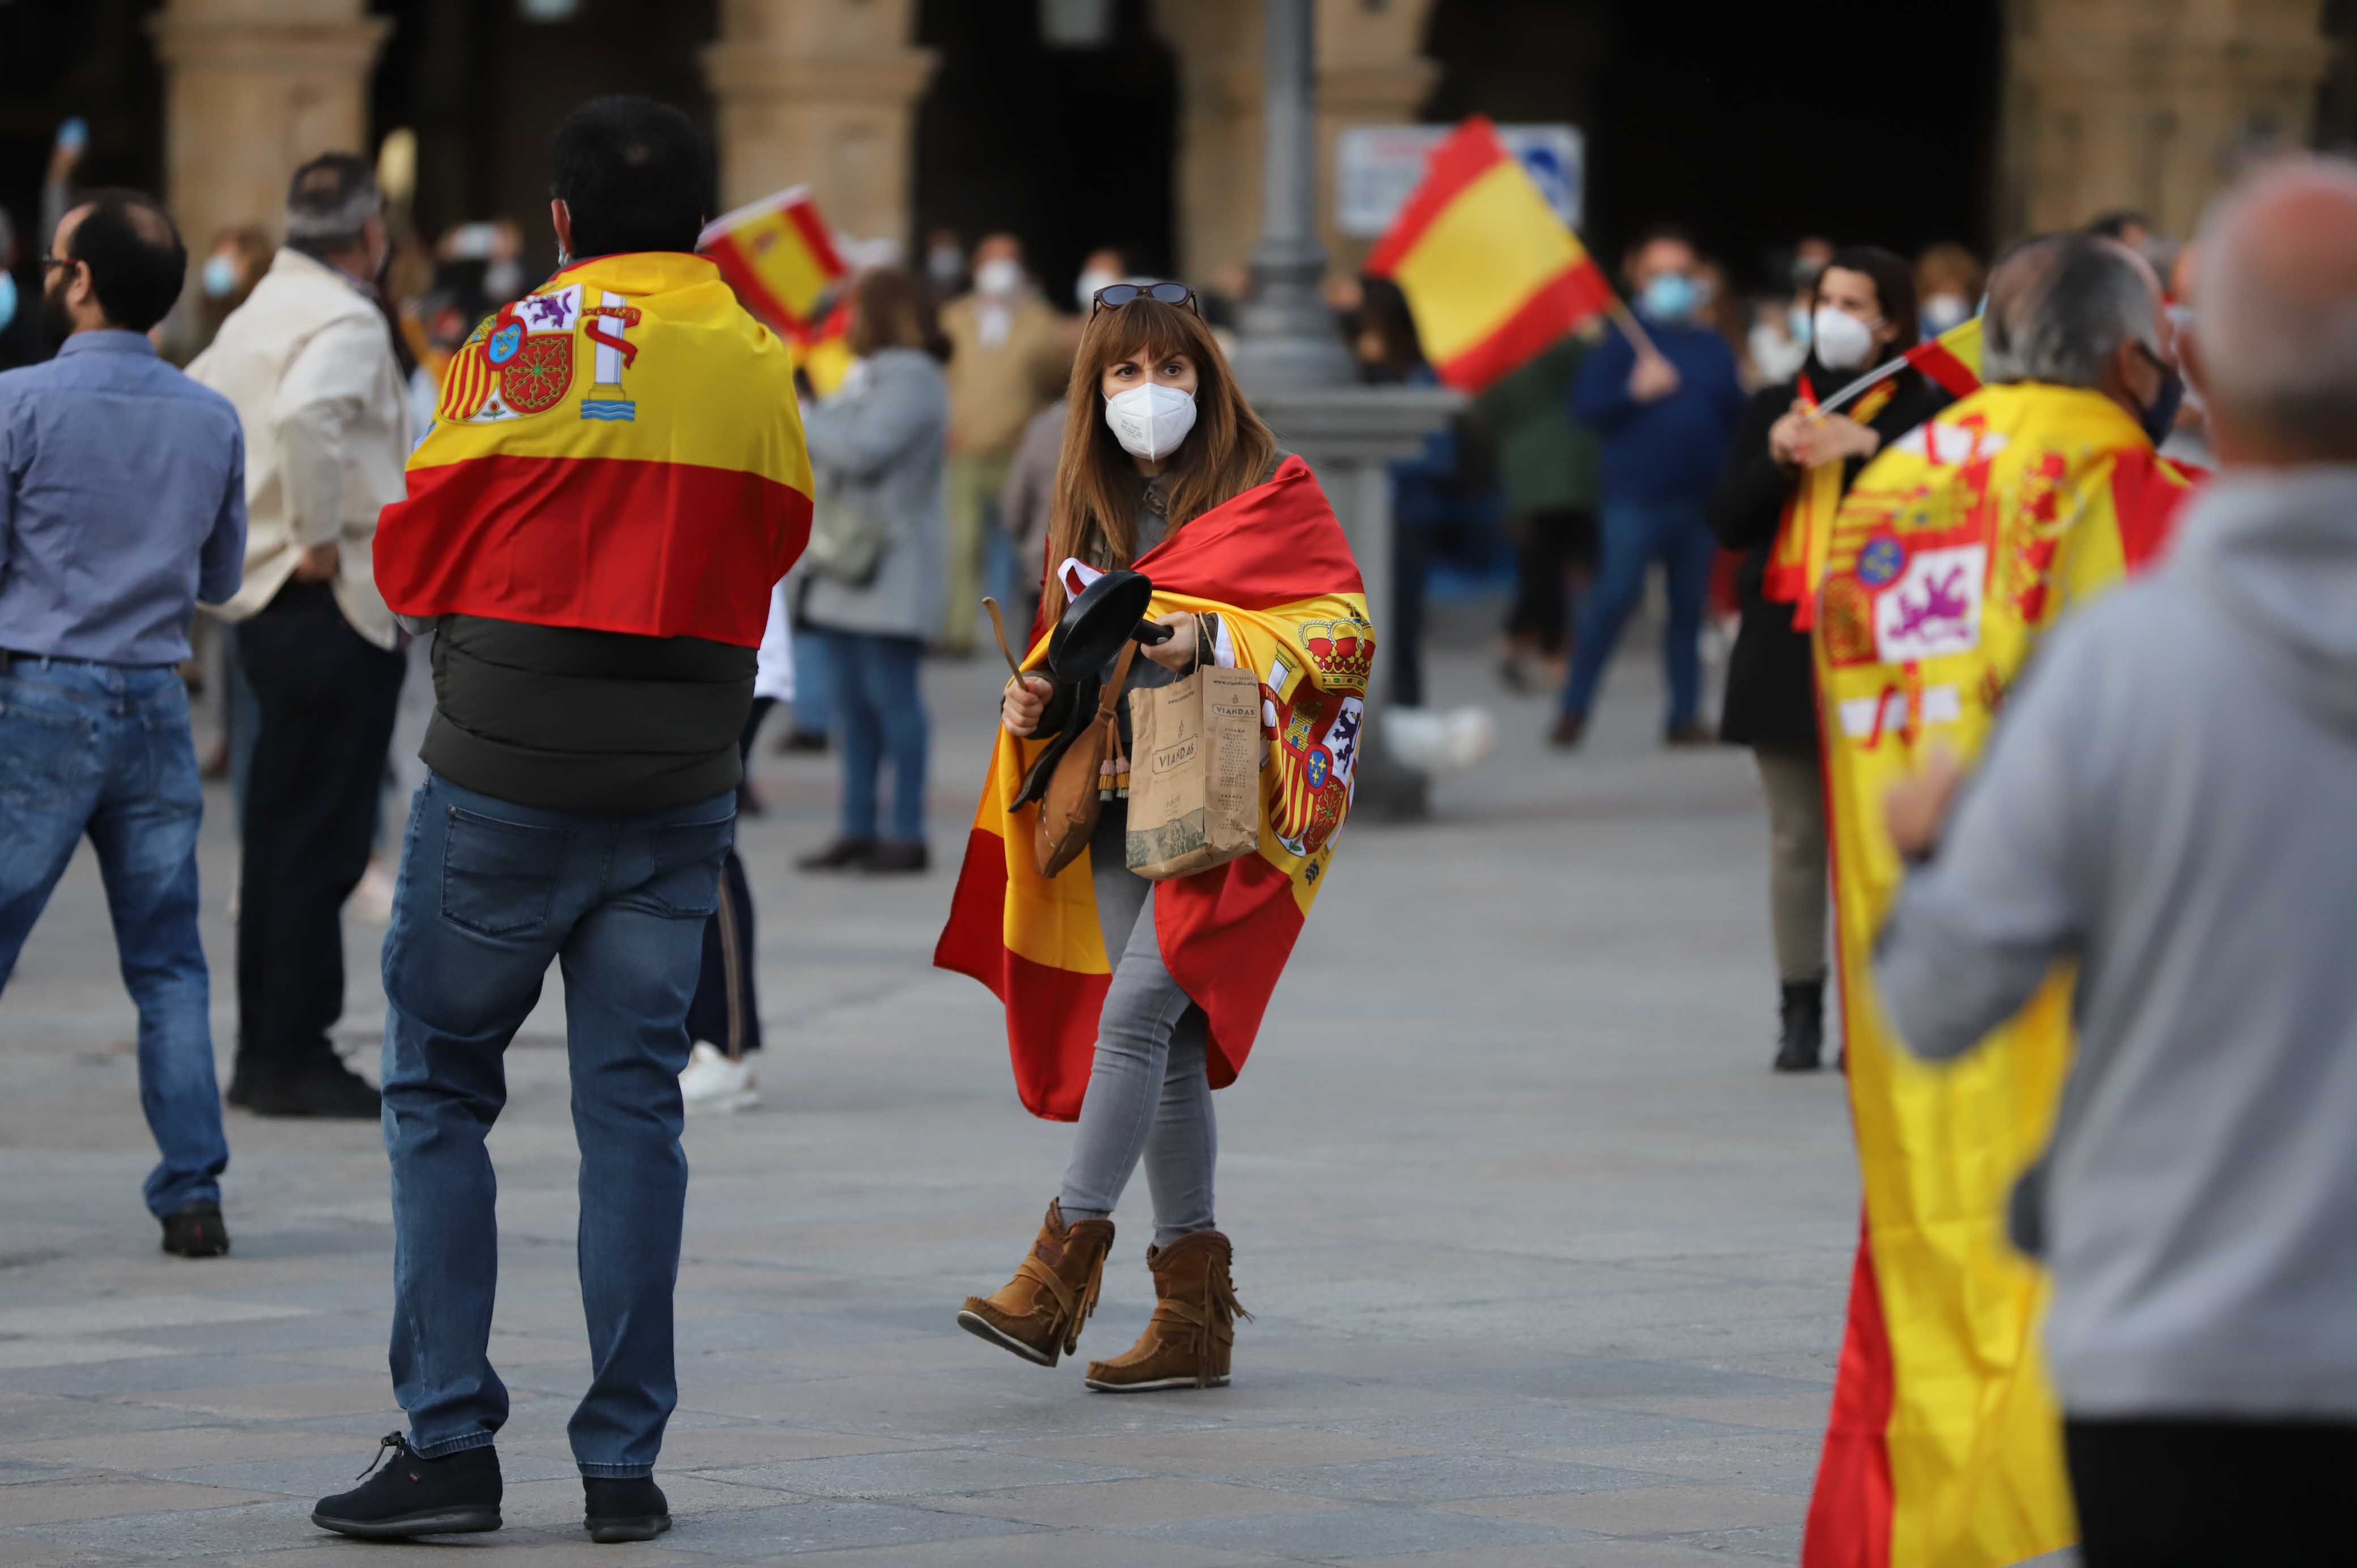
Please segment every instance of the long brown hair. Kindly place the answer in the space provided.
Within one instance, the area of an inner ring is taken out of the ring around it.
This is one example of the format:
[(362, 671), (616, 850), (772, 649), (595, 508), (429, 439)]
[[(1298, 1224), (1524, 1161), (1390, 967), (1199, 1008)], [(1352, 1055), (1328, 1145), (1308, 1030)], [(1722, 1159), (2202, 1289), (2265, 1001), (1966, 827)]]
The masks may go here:
[(1068, 391), (1066, 425), (1050, 510), (1049, 564), (1042, 609), (1049, 620), (1061, 614), (1067, 596), (1052, 568), (1067, 557), (1086, 557), (1090, 544), (1102, 541), (1115, 565), (1127, 566), (1135, 557), (1135, 517), (1146, 482), (1105, 421), (1102, 378), (1107, 368), (1131, 358), (1147, 363), (1182, 352), (1198, 367), (1197, 422), (1163, 470), (1170, 532), (1265, 479), (1276, 453), (1275, 438), (1244, 399), (1215, 339), (1199, 317), (1186, 306), (1142, 297), (1120, 307), (1097, 311), (1083, 329)]
[(887, 266), (863, 274), (853, 287), (854, 308), (845, 345), (855, 356), (864, 358), (888, 348), (919, 348), (945, 363), (951, 356), (951, 342), (940, 328), (931, 289), (912, 273)]

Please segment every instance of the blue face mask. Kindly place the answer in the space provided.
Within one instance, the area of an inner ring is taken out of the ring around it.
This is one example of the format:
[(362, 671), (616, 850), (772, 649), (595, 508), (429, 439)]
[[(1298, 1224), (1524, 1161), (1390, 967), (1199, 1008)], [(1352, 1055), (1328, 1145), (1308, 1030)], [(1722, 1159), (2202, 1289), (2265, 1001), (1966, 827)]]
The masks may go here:
[(1639, 303), (1646, 314), (1666, 323), (1683, 322), (1690, 317), (1699, 302), (1699, 293), (1693, 280), (1681, 273), (1665, 273), (1653, 278), (1642, 291)]
[(0, 271), (0, 329), (5, 329), (12, 322), (18, 307), (17, 285), (13, 275)]
[(217, 299), (227, 298), (236, 287), (237, 274), (234, 260), (226, 254), (216, 253), (208, 258), (201, 271), (201, 285), (206, 295)]

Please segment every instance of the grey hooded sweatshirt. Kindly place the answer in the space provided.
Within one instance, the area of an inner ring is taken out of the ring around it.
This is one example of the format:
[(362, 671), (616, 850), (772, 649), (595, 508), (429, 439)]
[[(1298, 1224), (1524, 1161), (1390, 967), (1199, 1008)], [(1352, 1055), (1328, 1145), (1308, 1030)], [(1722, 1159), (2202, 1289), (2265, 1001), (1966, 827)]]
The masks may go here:
[(2078, 1041), (2050, 1152), (2014, 1205), (2016, 1239), (2032, 1240), (2053, 1272), (2047, 1351), (2064, 1409), (2073, 1416), (2357, 1420), (2357, 467), (2237, 472), (2214, 480), (2192, 501), (2172, 556), (2150, 576), (2113, 592), (2058, 628), (2015, 693), (1933, 862), (1910, 873), (1882, 938), (1875, 975), (1893, 1023), (1917, 1055), (1942, 1059), (1966, 1052), (2026, 1001), (2056, 960), (2076, 959)]

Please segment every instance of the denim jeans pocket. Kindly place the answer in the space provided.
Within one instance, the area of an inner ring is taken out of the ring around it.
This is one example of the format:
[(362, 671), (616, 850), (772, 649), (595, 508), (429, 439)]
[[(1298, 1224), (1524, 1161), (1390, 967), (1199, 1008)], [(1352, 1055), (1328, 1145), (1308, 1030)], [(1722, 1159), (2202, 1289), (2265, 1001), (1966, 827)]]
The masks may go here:
[(0, 677), (0, 800), (12, 807), (37, 811), (67, 802), (81, 802), (100, 767), (99, 714), (64, 693), (28, 682)]
[(711, 917), (717, 908), (721, 871), (733, 843), (734, 823), (733, 819), (714, 822), (677, 824), (650, 831), (647, 836), (652, 873), (626, 897), (625, 901), (660, 917), (700, 920)]
[(487, 937), (527, 936), (542, 929), (549, 919), (555, 887), (574, 835), (567, 830), (505, 822), (455, 807), (448, 808), (443, 851), (441, 914), (449, 923)]

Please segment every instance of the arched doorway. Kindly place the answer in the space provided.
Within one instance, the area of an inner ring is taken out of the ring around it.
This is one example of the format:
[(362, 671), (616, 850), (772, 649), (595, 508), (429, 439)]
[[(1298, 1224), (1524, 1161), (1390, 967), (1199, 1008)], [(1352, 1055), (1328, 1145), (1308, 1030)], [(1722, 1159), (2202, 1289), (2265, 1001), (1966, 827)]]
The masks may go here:
[(1174, 248), (1173, 193), (1178, 92), (1175, 61), (1149, 28), (1146, 0), (1117, 0), (1103, 43), (1090, 48), (1051, 48), (1041, 39), (1037, 4), (922, 0), (916, 41), (938, 51), (940, 65), (916, 114), (914, 203), (917, 237), (942, 227), (955, 230), (969, 247), (982, 234), (1005, 230), (1022, 238), (1052, 300), (1068, 306), (1081, 260), (1097, 245), (1118, 245), (1146, 271), (1168, 271)]

